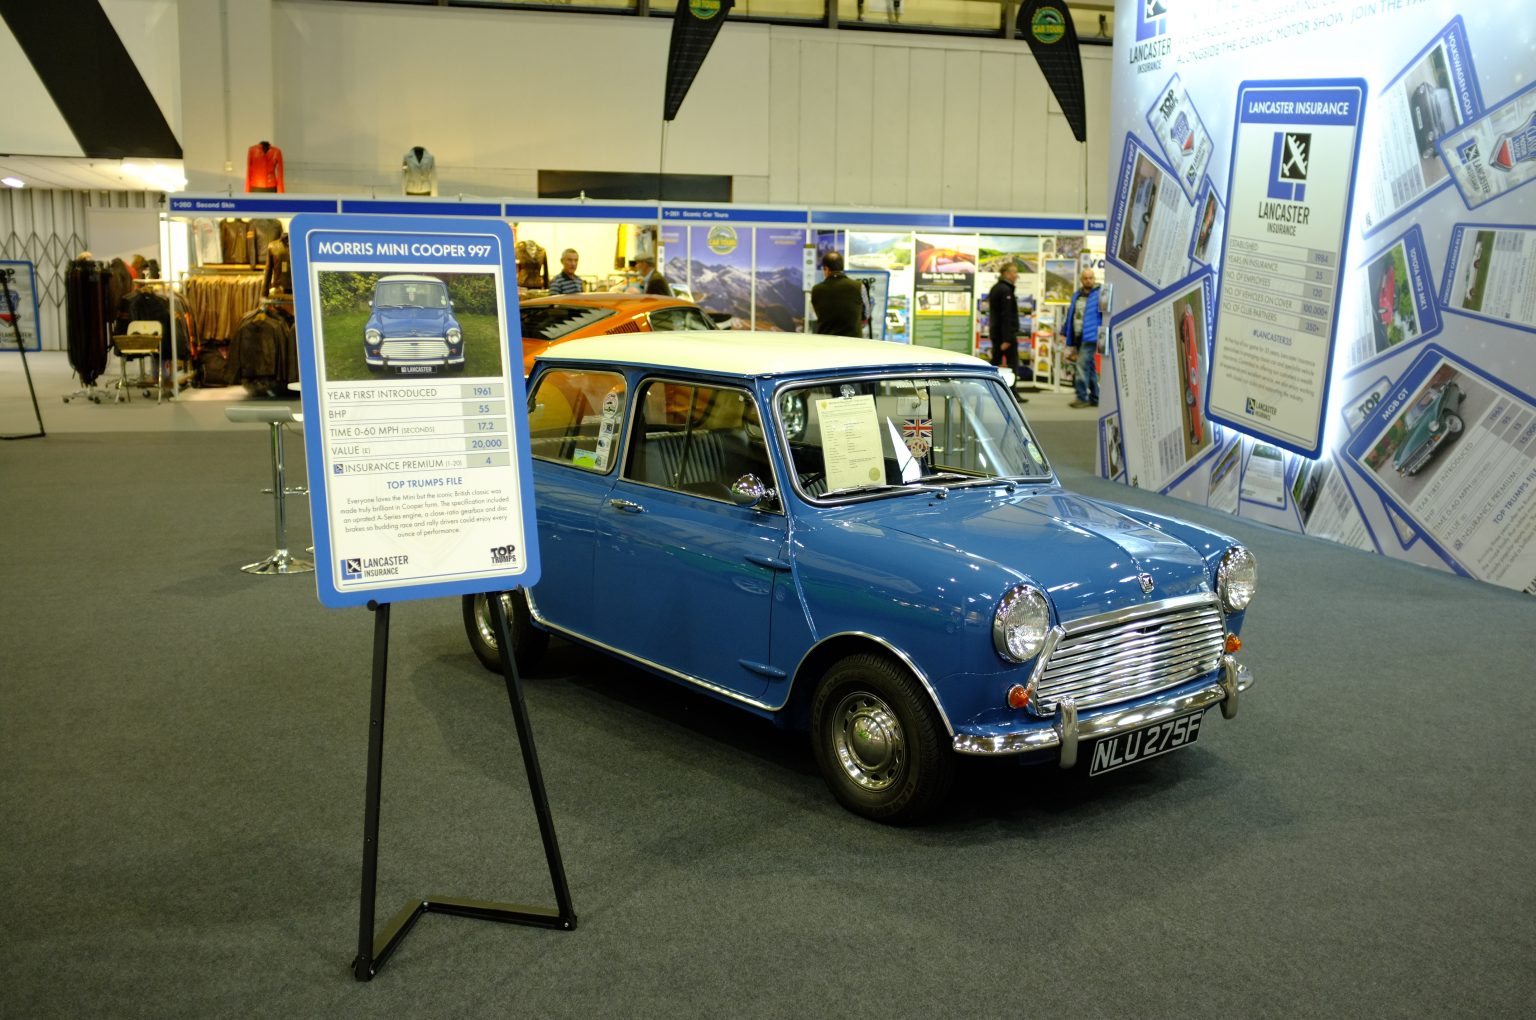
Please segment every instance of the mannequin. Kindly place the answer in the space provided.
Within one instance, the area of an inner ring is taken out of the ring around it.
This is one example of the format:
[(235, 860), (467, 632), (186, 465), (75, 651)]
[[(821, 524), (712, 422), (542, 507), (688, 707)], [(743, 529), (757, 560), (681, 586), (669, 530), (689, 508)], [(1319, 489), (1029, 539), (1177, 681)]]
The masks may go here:
[(248, 149), (246, 184), (246, 192), (276, 192), (281, 193), (285, 191), (283, 173), (283, 155), (280, 149), (265, 139)]
[(411, 196), (436, 196), (438, 192), (434, 156), (423, 147), (418, 145), (406, 151), (402, 159), (402, 178), (403, 194)]

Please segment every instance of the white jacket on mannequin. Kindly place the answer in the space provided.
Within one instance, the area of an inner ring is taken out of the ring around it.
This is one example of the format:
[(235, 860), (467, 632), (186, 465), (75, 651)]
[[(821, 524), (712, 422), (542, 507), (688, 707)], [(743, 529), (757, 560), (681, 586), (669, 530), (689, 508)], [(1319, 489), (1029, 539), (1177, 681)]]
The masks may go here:
[(436, 196), (438, 192), (434, 157), (429, 151), (419, 145), (406, 151), (402, 159), (403, 185), (403, 193), (407, 195), (426, 196)]

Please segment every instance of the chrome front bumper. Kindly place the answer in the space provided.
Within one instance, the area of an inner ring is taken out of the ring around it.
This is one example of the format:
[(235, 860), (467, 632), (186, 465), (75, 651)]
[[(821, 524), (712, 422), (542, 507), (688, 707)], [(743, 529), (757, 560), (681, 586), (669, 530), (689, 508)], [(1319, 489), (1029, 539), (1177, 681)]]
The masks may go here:
[(1079, 720), (1075, 703), (1068, 699), (1058, 705), (1055, 719), (1048, 724), (1015, 733), (992, 736), (957, 734), (953, 742), (954, 751), (961, 754), (985, 756), (1019, 754), (1059, 749), (1058, 763), (1063, 768), (1072, 768), (1076, 764), (1079, 743), (1136, 729), (1162, 720), (1198, 712), (1219, 704), (1224, 718), (1232, 719), (1237, 713), (1240, 693), (1247, 690), (1253, 683), (1251, 672), (1231, 655), (1223, 655), (1219, 677), (1207, 686), (1175, 696), (1154, 697), (1131, 708), (1113, 709)]

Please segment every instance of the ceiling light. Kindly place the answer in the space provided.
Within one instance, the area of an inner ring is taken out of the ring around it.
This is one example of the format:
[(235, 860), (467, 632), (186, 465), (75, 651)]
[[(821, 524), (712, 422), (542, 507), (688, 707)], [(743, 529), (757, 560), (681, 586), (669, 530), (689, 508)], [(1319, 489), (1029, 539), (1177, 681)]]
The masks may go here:
[(12, 188), (21, 188), (25, 186), (22, 180), (13, 176), (8, 176), (0, 179), (0, 183)]

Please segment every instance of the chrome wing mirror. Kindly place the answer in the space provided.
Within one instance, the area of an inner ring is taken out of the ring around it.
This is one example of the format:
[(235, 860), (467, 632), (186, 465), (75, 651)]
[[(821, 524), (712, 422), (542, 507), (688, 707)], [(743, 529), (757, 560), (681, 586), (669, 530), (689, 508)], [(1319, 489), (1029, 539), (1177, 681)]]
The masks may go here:
[(731, 499), (736, 505), (757, 509), (764, 509), (776, 501), (776, 493), (754, 474), (748, 473), (739, 477), (730, 488)]

